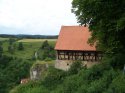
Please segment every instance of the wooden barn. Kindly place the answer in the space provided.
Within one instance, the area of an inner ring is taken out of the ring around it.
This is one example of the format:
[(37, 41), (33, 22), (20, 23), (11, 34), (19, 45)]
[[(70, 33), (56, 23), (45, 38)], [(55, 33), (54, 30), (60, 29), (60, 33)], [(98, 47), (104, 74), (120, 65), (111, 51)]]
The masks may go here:
[(101, 51), (97, 51), (96, 46), (96, 45), (91, 46), (91, 45), (88, 44), (88, 38), (92, 37), (91, 36), (91, 32), (90, 34), (88, 27), (80, 26), (62, 26), (60, 32), (55, 48), (55, 49), (57, 52), (57, 59), (60, 60), (75, 60), (90, 61), (98, 61), (102, 59), (102, 55)]

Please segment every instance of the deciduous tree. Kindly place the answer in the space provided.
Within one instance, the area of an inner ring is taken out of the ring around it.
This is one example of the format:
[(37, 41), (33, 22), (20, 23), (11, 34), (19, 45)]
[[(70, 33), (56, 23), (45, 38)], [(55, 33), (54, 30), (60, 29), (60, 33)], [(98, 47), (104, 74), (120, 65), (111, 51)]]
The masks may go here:
[(72, 5), (72, 10), (75, 14), (77, 17), (78, 22), (82, 25), (88, 25), (92, 34), (92, 38), (88, 41), (91, 43), (97, 42), (100, 49), (106, 52), (111, 53), (123, 52), (124, 50), (125, 44), (124, 39), (125, 41), (125, 0), (73, 0)]
[(19, 41), (18, 50), (24, 50), (24, 47), (22, 42), (20, 42)]

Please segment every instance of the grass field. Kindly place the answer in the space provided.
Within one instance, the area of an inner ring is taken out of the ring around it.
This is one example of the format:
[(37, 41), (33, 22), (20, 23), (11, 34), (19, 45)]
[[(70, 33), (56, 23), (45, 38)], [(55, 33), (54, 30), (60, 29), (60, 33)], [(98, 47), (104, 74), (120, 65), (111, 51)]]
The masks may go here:
[(10, 40), (8, 39), (10, 38), (4, 38), (0, 37), (0, 41)]
[[(4, 42), (3, 44), (4, 54), (7, 55), (19, 58), (27, 59), (31, 59), (34, 54), (35, 51), (37, 51), (45, 40), (46, 39), (25, 39), (17, 41), (14, 43), (16, 48), (14, 54), (9, 53), (8, 50), (9, 43), (8, 42)], [(17, 49), (19, 42), (23, 42), (24, 50), (22, 51), (20, 51)], [(51, 39), (47, 39), (49, 44), (54, 47), (56, 42), (56, 38), (55, 40)]]
[(24, 39), (17, 41), (20, 42), (42, 42), (46, 40), (49, 41), (56, 41), (58, 39)]

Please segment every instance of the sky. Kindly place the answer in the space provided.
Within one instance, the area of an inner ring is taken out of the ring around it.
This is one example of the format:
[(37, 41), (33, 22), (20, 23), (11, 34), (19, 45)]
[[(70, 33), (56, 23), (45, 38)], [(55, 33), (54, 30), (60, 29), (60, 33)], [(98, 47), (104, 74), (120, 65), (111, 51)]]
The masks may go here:
[(71, 4), (72, 0), (0, 0), (0, 34), (22, 34), (43, 35), (58, 35), (60, 30), (61, 26), (76, 25), (78, 25), (77, 22), (75, 15), (76, 14), (71, 13)]

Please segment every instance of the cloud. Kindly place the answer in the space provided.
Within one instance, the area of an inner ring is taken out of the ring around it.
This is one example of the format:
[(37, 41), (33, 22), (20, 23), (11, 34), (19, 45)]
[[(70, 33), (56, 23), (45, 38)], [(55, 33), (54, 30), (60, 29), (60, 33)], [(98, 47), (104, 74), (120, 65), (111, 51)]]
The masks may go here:
[[(0, 27), (11, 28), (12, 28), (18, 31), (14, 31), (15, 35), (17, 33), (22, 34), (20, 33), (26, 34), (58, 34), (60, 29), (61, 25), (75, 25), (77, 24), (76, 20), (75, 15), (71, 13), (71, 1), (73, 0), (1, 0), (0, 3)], [(0, 30), (5, 32), (0, 32), (0, 33), (13, 33), (11, 29), (10, 31)], [(19, 31), (20, 29), (20, 32)]]

